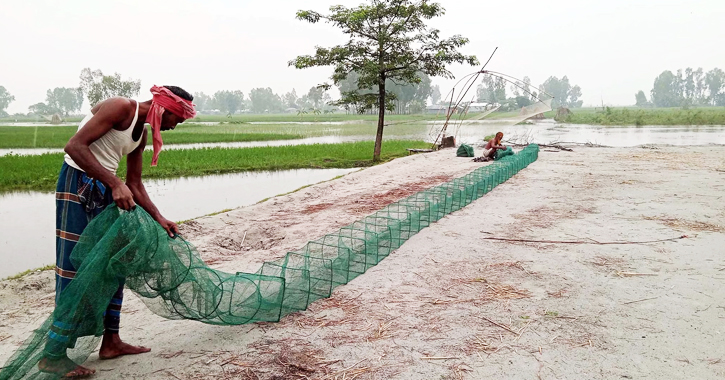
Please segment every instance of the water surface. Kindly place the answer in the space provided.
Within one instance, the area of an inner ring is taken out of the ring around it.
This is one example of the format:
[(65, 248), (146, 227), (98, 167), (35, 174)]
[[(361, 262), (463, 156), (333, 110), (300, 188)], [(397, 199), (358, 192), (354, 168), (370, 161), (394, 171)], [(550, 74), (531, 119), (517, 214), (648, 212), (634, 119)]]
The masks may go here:
[[(231, 174), (146, 181), (145, 186), (151, 198), (165, 217), (171, 220), (180, 221), (194, 218), (223, 210), (250, 205), (266, 198), (296, 190), (300, 187), (331, 179), (358, 169), (302, 169), (268, 172), (250, 172)], [(53, 193), (23, 192), (0, 195), (0, 258), (4, 263), (0, 268), (0, 279), (26, 270), (54, 263), (55, 257), (55, 202)]]

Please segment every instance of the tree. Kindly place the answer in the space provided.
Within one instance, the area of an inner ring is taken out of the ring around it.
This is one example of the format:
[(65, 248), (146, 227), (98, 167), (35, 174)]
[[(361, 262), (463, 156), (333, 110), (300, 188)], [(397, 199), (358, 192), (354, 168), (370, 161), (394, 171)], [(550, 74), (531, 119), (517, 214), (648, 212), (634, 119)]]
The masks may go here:
[[(725, 72), (718, 68), (714, 68), (705, 75), (704, 81), (707, 87), (709, 94), (707, 99), (710, 105), (719, 106), (725, 106)], [(0, 103), (0, 109), (3, 107)]]
[(71, 112), (80, 111), (83, 103), (83, 93), (81, 88), (56, 88), (52, 90), (47, 90), (46, 97), (46, 102), (48, 107), (67, 116)]
[(43, 102), (39, 102), (28, 107), (28, 110), (30, 114), (39, 115), (50, 115), (56, 113), (58, 110), (54, 108), (49, 106)]
[(657, 107), (677, 107), (683, 104), (683, 100), (682, 93), (680, 89), (679, 78), (674, 75), (671, 71), (667, 70), (659, 75), (655, 80), (651, 94), (651, 102)]
[(242, 108), (244, 103), (244, 95), (240, 90), (232, 91), (228, 91), (217, 91), (213, 96), (213, 102), (218, 109), (228, 115), (232, 115)]
[(14, 96), (8, 92), (4, 86), (0, 86), (0, 115), (4, 116), (7, 115), (6, 111), (5, 111), (9, 105), (11, 103), (15, 100)]
[(679, 68), (675, 74), (668, 70), (662, 72), (655, 80), (651, 93), (651, 103), (658, 107), (682, 107), (712, 105), (714, 106), (725, 105), (725, 93), (722, 92), (725, 88), (725, 74), (720, 68), (715, 68), (709, 72), (705, 73), (701, 67), (695, 70), (689, 67), (683, 70)]
[[(307, 99), (312, 103), (312, 108), (316, 109), (320, 109), (324, 105), (323, 98), (325, 94), (326, 96), (326, 91), (323, 87), (319, 86), (315, 86), (310, 89), (307, 94)], [(328, 97), (329, 99), (329, 94)]]
[(481, 84), (477, 85), (477, 98), (479, 102), (498, 103), (504, 103), (506, 100), (506, 83), (504, 79), (490, 75), (485, 75), (482, 80)]
[(531, 81), (529, 77), (524, 75), (523, 79), (523, 83), (519, 84), (522, 86), (522, 96), (529, 97), (531, 103), (538, 101), (534, 96), (532, 99), (531, 90)]
[(551, 94), (554, 98), (552, 101), (552, 107), (555, 108), (562, 106), (573, 108), (582, 107), (583, 101), (578, 99), (582, 96), (581, 89), (578, 85), (572, 86), (570, 85), (568, 77), (564, 75), (560, 80), (555, 76), (550, 76), (540, 87), (540, 94), (542, 90), (547, 93)]
[(707, 105), (707, 97), (705, 96), (705, 92), (707, 88), (705, 81), (705, 76), (704, 72), (702, 68), (699, 68), (693, 72), (693, 79), (695, 83), (695, 93), (694, 95), (695, 99), (695, 103), (699, 105)]
[(515, 101), (518, 108), (526, 107), (532, 104), (532, 103), (531, 99), (527, 96), (521, 95), (515, 97)]
[(380, 161), (385, 112), (392, 107), (386, 87), (386, 80), (392, 80), (398, 83), (420, 83), (420, 72), (432, 76), (453, 77), (445, 65), (456, 62), (473, 65), (478, 64), (476, 57), (461, 54), (456, 50), (468, 43), (468, 39), (458, 36), (441, 40), (439, 30), (426, 28), (426, 21), (443, 15), (445, 11), (439, 4), (423, 0), (416, 2), (409, 0), (369, 0), (369, 4), (364, 4), (350, 9), (341, 5), (330, 6), (330, 15), (324, 15), (314, 11), (299, 11), (296, 16), (300, 20), (315, 23), (323, 20), (340, 29), (349, 39), (347, 43), (330, 48), (318, 47), (314, 56), (307, 55), (298, 57), (288, 63), (299, 69), (320, 66), (334, 66), (334, 72), (331, 78), (335, 84), (346, 78), (348, 74), (354, 71), (360, 75), (357, 81), (357, 90), (377, 90), (376, 94), (362, 94), (358, 92), (348, 92), (341, 94), (342, 98), (350, 98), (367, 109), (378, 107), (378, 123), (373, 160)]
[(87, 97), (91, 106), (93, 106), (102, 100), (117, 96), (124, 97), (132, 97), (138, 95), (140, 90), (141, 80), (128, 80), (124, 81), (118, 73), (109, 76), (103, 75), (101, 70), (92, 71), (89, 67), (82, 70), (80, 77), (80, 87)]
[(641, 90), (635, 94), (636, 100), (636, 106), (641, 107), (646, 107), (650, 105), (650, 104), (647, 99), (645, 93)]
[(255, 88), (250, 91), (249, 97), (251, 101), (251, 109), (254, 113), (277, 112), (281, 111), (283, 108), (283, 104), (281, 98), (273, 92), (271, 88)]
[(284, 106), (287, 108), (298, 108), (298, 97), (295, 89), (292, 89), (292, 91), (285, 94), (283, 97)]
[(358, 89), (358, 83), (360, 76), (357, 72), (352, 71), (343, 79), (339, 80), (336, 84), (341, 95), (342, 94), (347, 94), (334, 103), (334, 105), (341, 106), (349, 111), (351, 110), (356, 113), (363, 113), (368, 110), (372, 110), (372, 107), (367, 107), (366, 102), (371, 102), (375, 104), (378, 92), (372, 89)]
[(197, 111), (208, 111), (214, 108), (214, 102), (212, 97), (202, 92), (197, 92), (193, 94), (195, 107)]
[(437, 84), (431, 88), (431, 94), (430, 96), (432, 104), (436, 105), (440, 101), (442, 94), (441, 96), (440, 88)]

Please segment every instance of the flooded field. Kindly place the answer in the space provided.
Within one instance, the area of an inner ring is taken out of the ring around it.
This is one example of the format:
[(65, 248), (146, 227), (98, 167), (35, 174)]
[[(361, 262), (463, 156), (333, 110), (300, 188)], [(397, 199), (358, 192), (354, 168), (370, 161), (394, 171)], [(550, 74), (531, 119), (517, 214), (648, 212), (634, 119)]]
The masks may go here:
[[(691, 145), (725, 144), (725, 126), (609, 126), (556, 123), (552, 120), (544, 120), (529, 124), (515, 125), (506, 120), (478, 120), (476, 121), (451, 122), (447, 130), (447, 135), (456, 135), (459, 143), (475, 144), (482, 142), (484, 137), (502, 131), (505, 135), (505, 140), (519, 142), (534, 142), (543, 144), (559, 142), (578, 143), (590, 143), (615, 147), (628, 147), (648, 144)], [(273, 133), (292, 132), (311, 137), (299, 139), (242, 142), (182, 144), (166, 144), (163, 149), (193, 149), (217, 147), (236, 148), (322, 144), (326, 144), (375, 140), (376, 126), (372, 123), (358, 123), (340, 122), (336, 124), (351, 124), (333, 129), (323, 123), (292, 122), (280, 123), (257, 122), (255, 126), (249, 128), (251, 133), (269, 132)], [(441, 121), (431, 122), (401, 123), (388, 125), (385, 130), (385, 139), (434, 141), (442, 125)], [(11, 154), (27, 155), (62, 152), (61, 148), (51, 149), (40, 148), (36, 149), (0, 149), (0, 156)]]
[[(251, 172), (223, 175), (148, 181), (144, 184), (150, 196), (166, 218), (176, 221), (186, 220), (227, 209), (235, 208), (252, 204), (269, 197), (296, 190), (302, 186), (322, 182), (358, 169), (305, 169), (270, 172)], [(55, 209), (54, 194), (35, 192), (0, 194), (0, 257), (6, 265), (0, 266), (0, 279), (28, 269), (40, 267), (54, 262), (55, 242)]]

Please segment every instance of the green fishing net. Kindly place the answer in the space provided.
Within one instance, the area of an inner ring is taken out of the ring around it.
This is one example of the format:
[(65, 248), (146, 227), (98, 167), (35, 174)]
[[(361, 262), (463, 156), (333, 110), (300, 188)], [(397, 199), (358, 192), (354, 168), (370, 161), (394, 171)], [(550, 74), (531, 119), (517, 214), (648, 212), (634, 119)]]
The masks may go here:
[[(128, 213), (111, 206), (92, 221), (84, 231), (70, 258), (78, 270), (75, 278), (63, 291), (52, 315), (33, 333), (7, 362), (0, 372), (0, 380), (31, 379), (57, 379), (59, 375), (39, 372), (38, 363), (45, 355), (46, 344), (58, 326), (65, 327), (67, 356), (76, 363), (83, 363), (94, 349), (103, 333), (103, 314), (123, 278), (127, 288), (138, 294), (151, 311), (166, 318), (195, 320), (205, 323), (221, 325), (235, 325), (264, 321), (278, 321), (285, 315), (306, 309), (315, 300), (329, 296), (336, 287), (347, 283), (377, 264), (420, 230), (481, 197), (537, 159), (539, 146), (529, 145), (517, 154), (510, 155), (461, 177), (399, 200), (364, 218), (316, 240), (278, 260), (264, 263), (256, 273), (228, 273), (215, 270), (205, 264), (193, 246), (180, 237), (173, 239), (140, 207)], [(70, 363), (63, 373), (73, 369)]]
[(474, 157), (474, 152), (473, 148), (469, 145), (463, 144), (458, 147), (457, 152), (457, 157)]
[(505, 149), (497, 149), (495, 152), (494, 156), (494, 160), (499, 160), (503, 158), (504, 157), (514, 155), (514, 153), (511, 147), (510, 146)]

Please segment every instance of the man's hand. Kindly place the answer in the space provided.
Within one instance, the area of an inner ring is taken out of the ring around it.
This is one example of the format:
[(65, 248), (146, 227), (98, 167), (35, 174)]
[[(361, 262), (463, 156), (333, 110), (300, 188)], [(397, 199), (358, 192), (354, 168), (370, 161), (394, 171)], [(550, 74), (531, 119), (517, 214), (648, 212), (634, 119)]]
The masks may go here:
[(119, 181), (119, 184), (113, 187), (112, 190), (113, 199), (119, 208), (129, 211), (136, 206), (133, 198), (133, 194), (126, 184)]
[(174, 237), (179, 233), (177, 224), (162, 217), (157, 222), (166, 230), (170, 237)]

